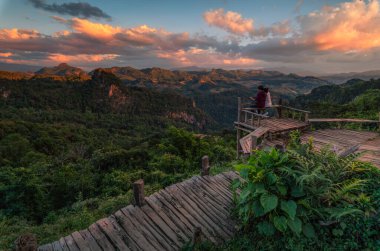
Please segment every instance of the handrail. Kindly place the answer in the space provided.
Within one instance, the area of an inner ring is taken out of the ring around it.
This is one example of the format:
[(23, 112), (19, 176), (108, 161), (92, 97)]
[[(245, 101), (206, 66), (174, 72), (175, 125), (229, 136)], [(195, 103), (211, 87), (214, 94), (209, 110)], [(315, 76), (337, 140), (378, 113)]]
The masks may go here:
[(380, 121), (374, 120), (361, 119), (349, 118), (312, 118), (308, 120), (310, 121), (308, 122), (315, 122), (313, 123), (321, 122), (319, 123), (326, 122), (339, 122), (356, 123), (380, 123)]
[(287, 106), (281, 105), (280, 105), (276, 107), (280, 107), (296, 111), (305, 113), (309, 113), (309, 114), (312, 112), (308, 111), (299, 109)]
[(261, 114), (255, 113), (245, 109), (242, 110), (242, 111), (247, 113), (250, 114), (251, 114), (258, 117), (265, 118), (269, 118), (271, 117)]

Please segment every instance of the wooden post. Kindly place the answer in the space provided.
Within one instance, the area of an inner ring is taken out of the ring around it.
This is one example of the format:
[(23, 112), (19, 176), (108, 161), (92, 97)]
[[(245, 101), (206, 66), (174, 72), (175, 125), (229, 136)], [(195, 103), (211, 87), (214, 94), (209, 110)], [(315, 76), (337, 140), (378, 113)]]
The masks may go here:
[(257, 142), (258, 140), (256, 136), (252, 136), (251, 139), (251, 143), (250, 156), (253, 152), (253, 150), (256, 150), (257, 146)]
[(240, 146), (241, 131), (240, 129), (237, 129), (237, 140), (236, 144), (237, 158), (241, 157), (240, 156), (241, 144)]
[(18, 251), (33, 251), (37, 250), (38, 247), (37, 240), (36, 236), (33, 234), (28, 234), (30, 233), (19, 236), (15, 242), (15, 250)]
[(275, 149), (276, 149), (283, 153), (286, 152), (286, 148), (285, 145), (281, 144), (277, 144), (275, 145)]
[(194, 230), (192, 240), (192, 245), (193, 247), (200, 244), (202, 241), (202, 232), (200, 227), (198, 226), (194, 228)]
[(282, 104), (283, 102), (281, 97), (279, 100), (279, 107), (277, 109), (278, 113), (278, 117), (281, 118), (282, 118)]
[(305, 113), (305, 122), (308, 123), (309, 123), (309, 114), (307, 113)]
[(242, 111), (241, 97), (238, 97), (238, 117), (237, 121), (240, 122), (241, 122), (241, 109)]
[(134, 205), (137, 206), (141, 207), (141, 206), (145, 205), (144, 185), (144, 183), (143, 178), (133, 183), (134, 202)]
[[(240, 156), (241, 145), (240, 147), (241, 130), (240, 129), (237, 129), (237, 140), (236, 144), (237, 158), (241, 157)], [(237, 122), (240, 123), (241, 111), (242, 107), (241, 109), (241, 97), (238, 97), (238, 111)]]
[(209, 171), (210, 167), (209, 162), (209, 157), (207, 156), (203, 156), (202, 159), (201, 176), (209, 175)]
[(379, 117), (378, 128), (380, 132), (380, 111), (379, 113)]

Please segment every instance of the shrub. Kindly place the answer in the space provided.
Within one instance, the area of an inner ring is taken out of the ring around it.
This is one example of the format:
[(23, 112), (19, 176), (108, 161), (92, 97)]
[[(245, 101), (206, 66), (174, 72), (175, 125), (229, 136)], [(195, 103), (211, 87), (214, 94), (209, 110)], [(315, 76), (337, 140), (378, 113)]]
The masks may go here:
[(272, 249), (285, 248), (295, 250), (308, 249), (309, 244), (322, 249), (359, 249), (380, 247), (380, 222), (377, 215), (379, 210), (380, 192), (380, 171), (369, 164), (359, 162), (352, 156), (341, 158), (331, 151), (323, 148), (320, 153), (313, 151), (312, 141), (304, 145), (297, 144), (298, 136), (294, 134), (289, 145), (293, 146), (285, 153), (281, 153), (274, 149), (267, 151), (257, 151), (251, 156), (246, 164), (241, 164), (236, 166), (242, 177), (241, 181), (236, 180), (233, 185), (235, 192), (240, 191), (239, 195), (235, 194), (236, 208), (235, 212), (241, 224), (242, 232), (254, 235), (256, 239), (270, 239), (268, 243), (257, 241), (267, 248)]

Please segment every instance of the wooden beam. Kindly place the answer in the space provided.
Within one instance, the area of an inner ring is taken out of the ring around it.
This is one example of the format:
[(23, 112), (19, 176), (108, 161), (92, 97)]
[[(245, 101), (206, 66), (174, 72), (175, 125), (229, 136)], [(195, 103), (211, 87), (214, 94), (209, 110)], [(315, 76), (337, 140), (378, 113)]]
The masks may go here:
[(141, 206), (145, 205), (144, 185), (144, 183), (143, 178), (133, 183), (134, 202), (134, 205), (137, 206), (141, 207)]
[(340, 157), (346, 157), (351, 154), (357, 151), (360, 147), (360, 145), (356, 145), (352, 146), (344, 150), (337, 155)]
[(202, 159), (201, 174), (201, 176), (209, 175), (210, 166), (209, 163), (209, 157), (207, 156), (203, 156)]

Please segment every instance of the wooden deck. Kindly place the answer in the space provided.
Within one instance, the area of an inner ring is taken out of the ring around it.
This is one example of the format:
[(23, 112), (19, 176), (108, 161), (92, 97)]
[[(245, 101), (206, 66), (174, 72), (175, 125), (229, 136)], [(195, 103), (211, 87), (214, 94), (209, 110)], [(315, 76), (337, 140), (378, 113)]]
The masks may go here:
[[(363, 153), (359, 158), (360, 161), (370, 162), (376, 166), (380, 167), (380, 134), (375, 132), (362, 131), (358, 131), (339, 129), (326, 129), (324, 130), (309, 131), (302, 133), (301, 138), (302, 142), (306, 143), (311, 136), (313, 138), (314, 146), (318, 150), (327, 145), (332, 149), (337, 152), (341, 152), (353, 146), (359, 145), (357, 152)], [(277, 144), (284, 144), (283, 139), (279, 138), (279, 139), (268, 140), (264, 143), (266, 147), (267, 146), (273, 147)]]
[(97, 221), (86, 229), (75, 232), (52, 243), (41, 246), (37, 249), (43, 251), (68, 250), (73, 251), (86, 250), (180, 250), (183, 245), (192, 239), (195, 229), (200, 228), (205, 238), (217, 244), (232, 237), (235, 232), (235, 225), (230, 216), (230, 210), (232, 206), (232, 193), (229, 187), (233, 179), (240, 177), (234, 171), (213, 176), (197, 176), (185, 181), (168, 187), (144, 199), (146, 204), (140, 207), (131, 205), (121, 209), (108, 217)]

